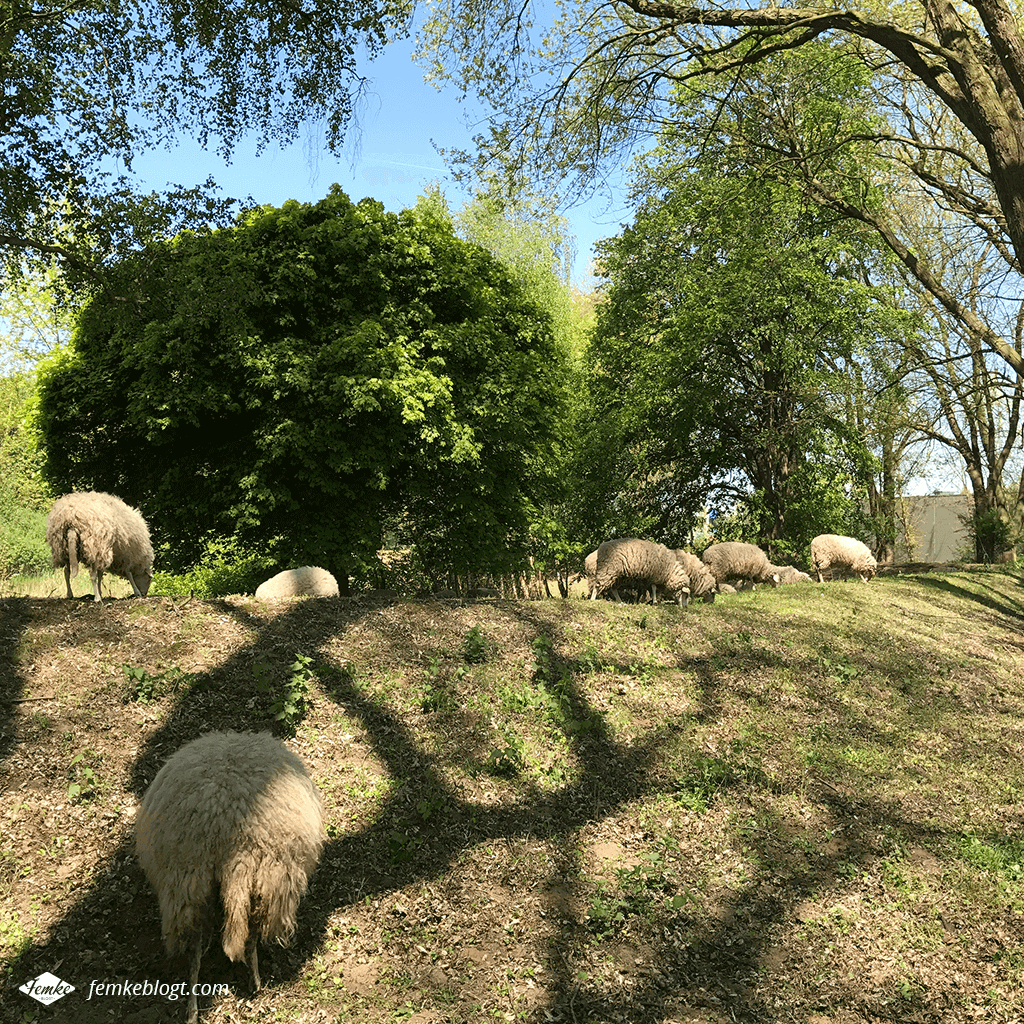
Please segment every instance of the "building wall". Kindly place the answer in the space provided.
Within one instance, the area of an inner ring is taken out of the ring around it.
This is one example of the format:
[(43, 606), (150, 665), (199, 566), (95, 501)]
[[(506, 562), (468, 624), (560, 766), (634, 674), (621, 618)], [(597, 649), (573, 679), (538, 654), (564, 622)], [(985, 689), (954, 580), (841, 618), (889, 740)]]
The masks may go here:
[(973, 510), (973, 498), (967, 494), (909, 496), (898, 499), (903, 512), (897, 515), (902, 521), (901, 536), (897, 539), (895, 559), (897, 563), (910, 562), (950, 562), (968, 545), (968, 536), (960, 517), (970, 516)]

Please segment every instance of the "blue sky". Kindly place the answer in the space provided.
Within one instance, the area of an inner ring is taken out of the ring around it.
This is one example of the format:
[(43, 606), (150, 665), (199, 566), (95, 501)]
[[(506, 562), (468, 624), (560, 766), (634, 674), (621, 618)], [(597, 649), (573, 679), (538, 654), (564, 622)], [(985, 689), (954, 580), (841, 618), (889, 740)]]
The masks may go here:
[[(253, 142), (241, 139), (230, 164), (185, 139), (176, 150), (142, 154), (135, 159), (133, 169), (144, 189), (163, 190), (168, 182), (189, 186), (213, 176), (227, 195), (242, 198), (251, 195), (257, 202), (281, 205), (287, 198), (310, 203), (323, 198), (332, 183), (338, 183), (354, 202), (366, 196), (379, 200), (391, 211), (411, 206), (432, 181), (440, 184), (453, 208), (458, 208), (468, 197), (451, 180), (444, 162), (434, 146), (470, 148), (473, 129), (466, 126), (467, 107), (459, 103), (454, 89), (440, 91), (423, 81), (423, 70), (411, 61), (412, 39), (392, 44), (378, 60), (362, 65), (359, 71), (372, 80), (360, 114), (360, 132), (350, 132), (344, 155), (334, 156), (321, 146), (310, 147), (301, 140), (286, 150), (268, 147), (257, 159)], [(609, 200), (597, 198), (585, 206), (566, 211), (578, 244), (573, 281), (589, 287), (587, 272), (596, 239), (618, 234), (621, 221), (629, 219), (621, 204), (608, 212)]]

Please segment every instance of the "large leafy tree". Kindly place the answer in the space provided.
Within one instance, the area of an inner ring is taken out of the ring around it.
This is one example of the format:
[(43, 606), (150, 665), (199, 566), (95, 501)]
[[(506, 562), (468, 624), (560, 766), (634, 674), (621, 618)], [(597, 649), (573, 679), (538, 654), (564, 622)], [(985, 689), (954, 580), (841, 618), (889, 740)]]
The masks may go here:
[(390, 214), (370, 199), (354, 205), (336, 187), (323, 202), (256, 209), (231, 229), (179, 236), (111, 267), (108, 286), (85, 307), (71, 348), (41, 370), (38, 424), (45, 441), (47, 475), (60, 490), (94, 487), (113, 491), (144, 508), (171, 566), (193, 565), (212, 541), (228, 538), (287, 563), (321, 564), (343, 577), (372, 557), (388, 525), (398, 525), (432, 564), (459, 571), (500, 569), (525, 555), (529, 508), (546, 497), (546, 455), (559, 405), (558, 359), (548, 318), (488, 253), (455, 237), (450, 223), (428, 208)]
[[(757, 537), (774, 544), (801, 544), (814, 533), (849, 525), (850, 505), (843, 483), (860, 491), (872, 464), (866, 437), (846, 413), (850, 368), (866, 361), (872, 343), (903, 338), (913, 320), (894, 307), (890, 291), (871, 285), (871, 269), (884, 264), (874, 239), (855, 230), (849, 221), (808, 201), (801, 191), (765, 177), (755, 151), (741, 151), (733, 141), (746, 130), (742, 122), (721, 115), (696, 146), (686, 132), (667, 127), (658, 146), (638, 162), (633, 192), (640, 204), (633, 225), (602, 248), (602, 268), (610, 283), (591, 351), (595, 407), (619, 424), (634, 462), (629, 468), (637, 498), (647, 493), (651, 510), (663, 509), (657, 532), (672, 533), (671, 517), (691, 515), (707, 498), (745, 503)], [(856, 77), (831, 82), (839, 92), (801, 90), (799, 75), (786, 83), (792, 116), (807, 139), (823, 132), (834, 106), (862, 106), (864, 81)], [(684, 123), (703, 97), (682, 86), (674, 101)], [(857, 165), (862, 154), (852, 146), (834, 155), (832, 174)], [(780, 61), (775, 73), (789, 78), (797, 61)]]
[(71, 0), (67, 2), (7, 0), (0, 7), (0, 78), (3, 82), (0, 125), (5, 157), (0, 171), (0, 250), (10, 271), (21, 268), (23, 257), (60, 258), (67, 270), (93, 278), (110, 253), (122, 252), (189, 221), (201, 223), (225, 214), (225, 204), (208, 188), (172, 188), (163, 196), (137, 194), (129, 174), (113, 176), (106, 171), (115, 163), (130, 172), (134, 156), (143, 149), (173, 144), (183, 134), (230, 156), (240, 135), (253, 135), (257, 146), (291, 142), (306, 125), (332, 151), (342, 145), (363, 83), (356, 61), (360, 54), (371, 57), (407, 26), (411, 3), (397, 0), (368, 5), (349, 0), (274, 0), (258, 5), (217, 0)]
[[(1018, 277), (1024, 260), (1024, 46), (1017, 0), (913, 0), (907, 3), (687, 4), (658, 0), (559, 0), (559, 16), (549, 30), (537, 32), (531, 16), (538, 4), (508, 0), (449, 0), (438, 5), (421, 38), (421, 52), (436, 80), (447, 79), (495, 104), (489, 131), (479, 136), (477, 154), (462, 154), (469, 166), (495, 166), (584, 188), (621, 163), (622, 155), (675, 119), (670, 86), (689, 80), (707, 99), (690, 124), (695, 139), (718, 112), (747, 115), (745, 144), (763, 149), (763, 173), (798, 183), (809, 200), (865, 224), (878, 233), (907, 270), (946, 312), (1017, 372), (1024, 364), (1013, 343), (966, 302), (939, 270), (944, 261), (914, 247), (903, 228), (907, 202), (873, 207), (845, 175), (825, 174), (834, 154), (854, 142), (870, 142), (881, 164), (874, 172), (898, 183), (905, 196), (954, 214), (975, 245), (988, 244)], [(783, 51), (806, 51), (822, 41), (830, 43), (805, 70), (809, 84), (828, 77), (836, 61), (851, 62), (871, 73), (875, 107), (883, 116), (871, 125), (837, 115), (831, 139), (820, 136), (812, 147), (790, 128), (786, 90), (771, 88), (760, 68)]]

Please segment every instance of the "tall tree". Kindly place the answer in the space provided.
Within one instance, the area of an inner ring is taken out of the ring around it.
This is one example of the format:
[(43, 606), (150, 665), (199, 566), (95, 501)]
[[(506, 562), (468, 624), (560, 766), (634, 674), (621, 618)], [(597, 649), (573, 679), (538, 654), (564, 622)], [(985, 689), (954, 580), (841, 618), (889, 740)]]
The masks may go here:
[(370, 6), (350, 0), (275, 0), (259, 5), (213, 0), (199, 4), (184, 0), (8, 0), (0, 6), (0, 79), (4, 84), (0, 118), (5, 157), (0, 172), (0, 250), (9, 271), (18, 271), (25, 257), (59, 257), (69, 271), (93, 277), (111, 253), (124, 252), (189, 222), (201, 224), (226, 214), (226, 204), (208, 187), (189, 189), (172, 186), (164, 197), (138, 194), (129, 176), (104, 172), (114, 160), (130, 172), (133, 158), (143, 149), (171, 145), (183, 133), (229, 157), (240, 135), (253, 134), (258, 147), (291, 141), (308, 124), (332, 151), (342, 145), (363, 83), (356, 55), (374, 56), (392, 38), (407, 31), (412, 0), (390, 0)]
[(47, 477), (60, 489), (93, 488), (114, 491), (144, 510), (164, 551), (164, 565), (183, 568), (199, 562), (211, 541), (228, 539), (287, 564), (321, 564), (343, 579), (374, 558), (386, 527), (398, 522), (432, 564), (460, 571), (498, 570), (525, 560), (530, 509), (547, 497), (547, 458), (561, 395), (549, 319), (486, 251), (456, 239), (450, 224), (427, 208), (390, 214), (370, 199), (355, 205), (335, 187), (323, 202), (253, 210), (229, 230), (181, 235), (110, 267), (108, 289), (95, 295), (83, 312), (72, 345), (41, 369), (38, 427), (45, 441)]
[[(847, 176), (821, 175), (832, 154), (857, 141), (871, 144), (887, 177), (918, 193), (921, 201), (948, 209), (971, 231), (974, 246), (987, 242), (1017, 276), (1024, 264), (1024, 42), (1019, 4), (1011, 0), (913, 0), (904, 4), (757, 3), (735, 7), (650, 0), (559, 2), (560, 18), (537, 38), (530, 15), (539, 4), (497, 0), (453, 0), (436, 6), (419, 48), (435, 80), (449, 79), (497, 105), (488, 132), (477, 138), (477, 154), (460, 154), (468, 166), (503, 166), (513, 173), (569, 181), (569, 187), (588, 187), (636, 144), (645, 142), (673, 117), (669, 87), (688, 80), (707, 97), (692, 126), (695, 133), (719, 111), (748, 111), (747, 145), (763, 147), (765, 171), (799, 183), (808, 199), (871, 227), (952, 318), (1018, 372), (1024, 364), (1011, 341), (969, 307), (936, 269), (941, 263), (909, 244), (895, 210), (864, 203)], [(818, 42), (828, 43), (806, 67), (808, 79), (828, 78), (837, 64), (853, 63), (871, 72), (880, 119), (869, 127), (837, 115), (832, 139), (818, 138), (814, 147), (787, 131), (786, 92), (764, 87), (768, 75), (758, 69), (785, 51), (805, 52)], [(766, 121), (775, 126), (766, 142), (758, 131)]]
[[(613, 407), (632, 406), (635, 437), (646, 437), (646, 474), (666, 508), (684, 507), (683, 492), (666, 502), (671, 479), (684, 482), (692, 500), (715, 494), (748, 504), (760, 540), (799, 543), (849, 514), (850, 505), (841, 483), (861, 484), (871, 463), (864, 434), (843, 414), (849, 383), (845, 368), (865, 359), (872, 343), (901, 340), (913, 321), (893, 306), (889, 291), (871, 285), (870, 267), (885, 264), (872, 240), (844, 219), (807, 201), (799, 190), (763, 177), (756, 150), (744, 152), (733, 144), (747, 129), (741, 118), (720, 116), (697, 147), (685, 131), (666, 127), (659, 145), (638, 162), (633, 192), (642, 200), (634, 224), (604, 248), (601, 264), (611, 283), (592, 349), (597, 374)], [(810, 93), (785, 76), (800, 59), (779, 61), (780, 89), (788, 92), (793, 119), (803, 137), (810, 138), (828, 128), (833, 106), (863, 107), (864, 80), (848, 79), (841, 94)], [(830, 170), (836, 175), (859, 161), (857, 146), (835, 153)], [(683, 122), (700, 98), (682, 86), (675, 100)]]

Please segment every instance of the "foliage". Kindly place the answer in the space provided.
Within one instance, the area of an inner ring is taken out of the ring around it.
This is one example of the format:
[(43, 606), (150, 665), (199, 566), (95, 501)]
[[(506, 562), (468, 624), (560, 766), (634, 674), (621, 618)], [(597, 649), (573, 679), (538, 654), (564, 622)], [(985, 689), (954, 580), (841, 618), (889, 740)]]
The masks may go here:
[[(144, 4), (123, 0), (80, 0), (66, 5), (5, 4), (0, 16), (0, 61), (4, 66), (5, 102), (0, 113), (0, 132), (5, 140), (5, 160), (0, 191), (0, 241), (10, 273), (18, 274), (25, 258), (61, 258), (68, 270), (92, 280), (113, 252), (123, 254), (181, 227), (223, 218), (230, 205), (215, 197), (211, 181), (194, 190), (171, 185), (164, 196), (138, 193), (130, 175), (133, 158), (144, 149), (172, 146), (182, 134), (229, 157), (241, 135), (253, 137), (257, 148), (294, 142), (304, 125), (333, 153), (340, 149), (364, 84), (355, 64), (360, 52), (371, 58), (407, 28), (411, 6), (402, 0), (368, 6), (347, 0), (332, 4), (272, 3), (257, 6), (214, 0), (200, 5), (179, 0), (154, 0)], [(107, 168), (114, 162), (130, 173), (114, 176)]]
[(289, 735), (294, 735), (296, 727), (305, 714), (308, 695), (311, 681), (316, 678), (311, 657), (298, 653), (291, 667), (291, 676), (275, 687), (270, 678), (270, 671), (266, 664), (258, 662), (251, 667), (256, 681), (258, 692), (271, 698), (270, 714)]
[(482, 663), (487, 661), (490, 645), (479, 624), (470, 627), (463, 640), (463, 656), (465, 661), (470, 664)]
[[(601, 266), (608, 283), (590, 353), (590, 404), (599, 422), (598, 435), (616, 434), (617, 474), (605, 463), (605, 487), (628, 507), (638, 525), (646, 513), (646, 534), (669, 541), (686, 533), (706, 501), (719, 516), (742, 506), (746, 538), (800, 547), (819, 532), (846, 532), (873, 460), (864, 440), (845, 416), (846, 373), (875, 339), (899, 339), (914, 323), (893, 306), (890, 294), (866, 281), (871, 267), (884, 262), (872, 245), (840, 218), (807, 202), (797, 190), (770, 181), (737, 143), (738, 127), (724, 117), (705, 134), (702, 151), (694, 151), (688, 135), (667, 128), (659, 145), (636, 164), (633, 192), (640, 202), (633, 224), (601, 247)], [(830, 109), (823, 95), (803, 96), (793, 88), (793, 112), (810, 135), (820, 131)], [(832, 101), (857, 104), (865, 84), (848, 78), (830, 83), (848, 92)], [(682, 88), (676, 99), (684, 121), (701, 99)], [(856, 165), (857, 153), (841, 152), (836, 166)]]
[[(246, 552), (229, 543), (212, 542), (199, 564), (177, 573), (157, 569), (154, 573), (150, 591), (153, 596), (192, 596), (207, 599), (234, 594), (253, 593), (260, 583), (276, 573), (275, 562), (266, 556)], [(154, 563), (159, 566), (161, 559), (159, 552)]]
[(18, 373), (8, 376), (0, 376), (0, 576), (12, 573), (37, 571), (49, 567), (50, 553), (45, 540), (45, 517), (48, 498), (37, 477), (38, 455), (31, 437), (23, 428), (21, 421), (32, 391), (31, 377)]
[(161, 564), (173, 570), (200, 564), (211, 542), (231, 539), (246, 551), (289, 564), (321, 564), (343, 582), (374, 562), (386, 528), (416, 549), (423, 564), (458, 571), (501, 571), (526, 559), (530, 511), (553, 487), (549, 455), (560, 404), (560, 369), (548, 319), (489, 254), (454, 237), (451, 224), (426, 207), (391, 215), (371, 199), (354, 206), (336, 186), (322, 202), (252, 210), (231, 229), (180, 235), (110, 267), (109, 285), (84, 308), (69, 352), (59, 352), (42, 367), (35, 423), (45, 448), (47, 480), (60, 489), (109, 489), (144, 510), (162, 554)]

